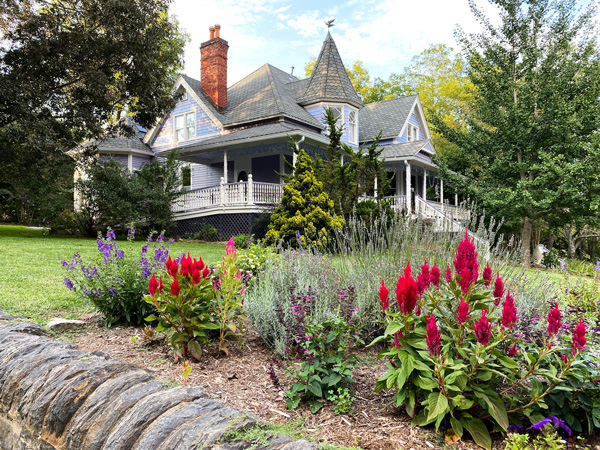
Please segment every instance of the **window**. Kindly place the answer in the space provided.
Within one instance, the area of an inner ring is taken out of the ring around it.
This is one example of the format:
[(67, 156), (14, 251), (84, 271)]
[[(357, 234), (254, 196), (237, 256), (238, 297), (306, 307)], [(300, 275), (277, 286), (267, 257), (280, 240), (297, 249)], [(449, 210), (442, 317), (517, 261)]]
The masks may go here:
[(181, 168), (182, 184), (182, 189), (186, 190), (190, 190), (192, 185), (192, 173), (191, 168), (188, 164), (188, 166), (184, 166)]
[(412, 124), (408, 124), (407, 129), (407, 141), (414, 141), (419, 140), (419, 132), (418, 127)]
[(325, 128), (324, 132), (326, 133), (328, 132), (327, 119), (326, 121), (325, 109), (329, 108), (332, 112), (338, 124), (343, 121), (343, 107), (341, 106), (329, 105), (326, 104), (322, 106), (324, 107), (323, 115), (321, 119), (321, 123), (323, 124)]
[(349, 142), (352, 143), (357, 144), (358, 142), (358, 135), (357, 130), (358, 132), (357, 121), (357, 111), (351, 110), (350, 109), (349, 118)]
[(195, 113), (188, 113), (176, 116), (175, 117), (175, 133), (176, 141), (179, 142), (188, 140), (193, 139), (196, 135)]

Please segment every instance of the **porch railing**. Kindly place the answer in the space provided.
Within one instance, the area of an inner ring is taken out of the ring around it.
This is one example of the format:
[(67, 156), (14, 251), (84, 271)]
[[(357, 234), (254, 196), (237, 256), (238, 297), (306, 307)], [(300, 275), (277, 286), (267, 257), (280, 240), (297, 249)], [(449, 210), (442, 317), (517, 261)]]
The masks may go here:
[(188, 191), (180, 197), (173, 203), (172, 207), (173, 213), (179, 213), (207, 208), (223, 206), (246, 206), (270, 204), (276, 204), (280, 203), (283, 192), (283, 185), (260, 182), (253, 182), (251, 174), (247, 182), (227, 183), (222, 179), (220, 184)]

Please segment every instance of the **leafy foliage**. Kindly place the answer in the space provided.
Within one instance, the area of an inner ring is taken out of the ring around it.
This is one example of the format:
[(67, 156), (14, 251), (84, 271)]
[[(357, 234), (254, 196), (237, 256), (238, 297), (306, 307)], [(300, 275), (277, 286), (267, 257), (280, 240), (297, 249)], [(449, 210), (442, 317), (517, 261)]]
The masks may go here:
[(549, 1), (493, 0), (500, 14), (501, 23), (495, 27), (472, 2), (471, 7), (475, 16), (484, 25), (484, 32), (470, 36), (459, 29), (457, 34), (468, 68), (469, 79), (475, 88), (470, 111), (466, 118), (466, 129), (452, 128), (436, 115), (430, 119), (441, 134), (460, 148), (460, 152), (442, 155), (441, 166), (443, 177), (494, 215), (505, 217), (507, 225), (521, 230), (523, 243), (522, 262), (529, 264), (533, 222), (545, 221), (557, 227), (575, 220), (595, 222), (600, 201), (600, 185), (596, 175), (600, 169), (598, 130), (600, 114), (600, 57), (592, 26), (594, 11), (591, 7), (580, 13), (575, 0)]
[[(105, 322), (110, 326), (122, 323), (130, 325), (141, 325), (146, 317), (155, 311), (153, 307), (142, 300), (147, 291), (148, 281), (152, 272), (160, 272), (168, 255), (168, 245), (164, 246), (164, 236), (160, 235), (155, 242), (151, 241), (151, 235), (138, 256), (131, 255), (120, 249), (115, 239), (114, 231), (109, 229), (105, 237), (98, 235), (97, 246), (99, 254), (95, 261), (90, 263), (84, 262), (80, 254), (75, 252), (70, 262), (61, 259), (61, 263), (67, 272), (67, 276), (64, 280), (64, 285), (69, 289), (73, 290), (93, 303), (99, 311), (103, 313)], [(133, 244), (134, 232), (132, 228), (129, 233), (129, 241)], [(148, 250), (151, 245), (154, 251), (153, 256), (148, 255)]]
[(323, 190), (323, 184), (316, 178), (312, 160), (304, 150), (299, 150), (297, 159), (293, 174), (287, 178), (287, 183), (283, 188), (283, 197), (272, 216), (264, 242), (274, 244), (282, 241), (287, 245), (307, 245), (325, 248), (330, 245), (334, 231), (343, 227), (343, 219), (332, 215), (334, 203)]
[[(292, 321), (287, 322), (283, 311), (279, 310), (278, 320), (287, 329), (286, 356), (293, 361), (288, 370), (288, 374), (296, 380), (291, 388), (286, 392), (288, 409), (296, 409), (302, 399), (306, 400), (313, 414), (317, 412), (325, 405), (321, 400), (330, 398), (329, 390), (336, 391), (350, 385), (353, 368), (357, 357), (352, 353), (352, 349), (362, 343), (353, 325), (353, 316), (356, 310), (352, 308), (354, 299), (354, 287), (338, 292), (339, 302), (338, 314), (321, 322), (314, 319), (313, 312), (316, 299), (314, 292), (300, 293), (291, 292), (292, 300)], [(349, 403), (346, 399), (340, 403)], [(300, 368), (296, 365), (300, 361)]]

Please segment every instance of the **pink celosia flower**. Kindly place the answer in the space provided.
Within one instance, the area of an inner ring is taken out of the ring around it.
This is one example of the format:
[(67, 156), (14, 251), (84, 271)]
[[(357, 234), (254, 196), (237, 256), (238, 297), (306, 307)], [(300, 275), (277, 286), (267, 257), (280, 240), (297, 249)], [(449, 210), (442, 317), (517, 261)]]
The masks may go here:
[(389, 292), (388, 288), (384, 285), (384, 281), (382, 278), (382, 283), (379, 292), (380, 301), (383, 311), (386, 311), (389, 306)]
[(401, 345), (399, 341), (399, 337), (403, 337), (402, 331), (400, 329), (398, 332), (394, 333), (394, 340), (393, 338), (394, 346), (397, 350), (398, 349), (402, 346)]
[(440, 271), (435, 262), (434, 265), (431, 269), (430, 276), (431, 284), (435, 285), (438, 289), (439, 288), (440, 274), (441, 276)]
[(483, 278), (485, 287), (489, 287), (491, 283), (492, 277), (492, 270), (489, 265), (489, 262), (487, 262), (486, 266), (483, 271), (482, 278)]
[(586, 343), (586, 338), (585, 336), (586, 332), (586, 328), (581, 318), (580, 321), (575, 328), (572, 341), (572, 354), (576, 354), (579, 351), (583, 349)]
[(452, 280), (452, 272), (448, 263), (446, 270), (445, 271), (445, 279), (447, 283), (450, 283)]
[(235, 257), (236, 255), (236, 251), (234, 242), (233, 237), (227, 242), (226, 251), (226, 255), (228, 255), (233, 254)]
[(560, 330), (561, 326), (561, 312), (556, 304), (555, 307), (549, 311), (547, 318), (548, 324), (547, 330), (550, 338), (551, 338)]
[(441, 337), (440, 332), (437, 325), (436, 320), (432, 312), (430, 316), (427, 320), (426, 331), (426, 341), (430, 356), (439, 356), (441, 353)]
[(468, 291), (472, 283), (471, 275), (472, 277), (472, 271), (465, 267), (460, 272), (460, 278), (461, 276), (460, 282), (461, 290), (465, 295)]
[(417, 288), (417, 284), (411, 274), (410, 263), (408, 263), (404, 271), (405, 275), (398, 278), (396, 290), (396, 297), (401, 313), (407, 315), (412, 312), (416, 304), (418, 297)]
[(491, 326), (486, 316), (487, 309), (483, 309), (481, 316), (474, 324), (474, 328), (475, 336), (478, 342), (483, 345), (488, 345), (491, 335)]
[(517, 320), (517, 311), (516, 307), (514, 303), (514, 299), (509, 292), (507, 295), (505, 300), (503, 304), (503, 308), (502, 312), (501, 323), (503, 327), (512, 329)]
[(208, 277), (210, 273), (210, 268), (209, 270), (208, 266), (205, 266), (205, 267), (202, 272), (202, 276), (205, 278), (209, 278)]
[(494, 306), (498, 306), (504, 294), (504, 286), (501, 278), (499, 273), (498, 272), (494, 285), (494, 293), (493, 291), (494, 299)]
[(457, 322), (460, 324), (465, 323), (469, 318), (469, 308), (468, 304), (464, 301), (462, 295), (460, 298), (460, 303), (457, 310)]

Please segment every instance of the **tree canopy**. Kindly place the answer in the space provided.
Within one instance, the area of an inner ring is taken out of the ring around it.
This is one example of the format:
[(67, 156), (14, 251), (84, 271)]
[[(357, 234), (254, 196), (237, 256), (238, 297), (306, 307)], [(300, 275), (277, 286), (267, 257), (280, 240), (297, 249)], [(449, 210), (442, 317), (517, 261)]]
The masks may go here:
[[(501, 23), (495, 26), (472, 3), (471, 8), (485, 31), (470, 36), (458, 29), (457, 37), (468, 65), (468, 76), (474, 87), (474, 94), (464, 130), (451, 127), (437, 114), (431, 119), (440, 133), (460, 148), (460, 152), (443, 155), (440, 162), (444, 177), (478, 200), (492, 214), (505, 217), (508, 223), (521, 229), (524, 248), (523, 263), (529, 264), (532, 227), (542, 221), (553, 222), (557, 225), (597, 217), (600, 197), (598, 178), (600, 163), (596, 134), (600, 124), (600, 56), (592, 26), (595, 11), (590, 8), (580, 11), (575, 0), (490, 0), (500, 11)], [(455, 176), (453, 172), (463, 173), (466, 177)]]

